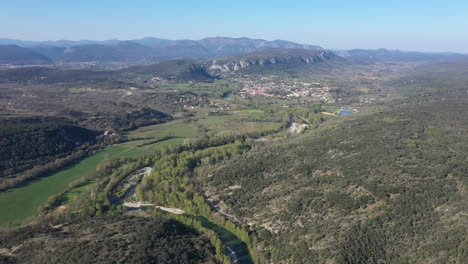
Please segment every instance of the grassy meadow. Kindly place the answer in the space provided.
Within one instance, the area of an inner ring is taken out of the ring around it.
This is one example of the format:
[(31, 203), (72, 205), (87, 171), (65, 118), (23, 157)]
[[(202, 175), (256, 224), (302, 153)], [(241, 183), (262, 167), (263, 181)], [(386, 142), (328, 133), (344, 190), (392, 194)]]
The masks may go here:
[[(186, 120), (177, 120), (160, 124), (142, 127), (133, 131), (128, 132), (127, 137), (129, 141), (109, 146), (76, 163), (48, 176), (35, 180), (16, 188), (0, 193), (0, 207), (3, 211), (0, 215), (0, 226), (7, 226), (35, 216), (38, 207), (44, 204), (50, 196), (61, 193), (69, 189), (70, 183), (95, 171), (97, 165), (104, 160), (110, 160), (125, 157), (138, 157), (146, 154), (151, 150), (164, 148), (177, 144), (183, 144), (189, 140), (208, 133), (215, 135), (221, 135), (252, 132), (261, 132), (276, 129), (282, 124), (278, 122), (272, 122), (264, 121), (260, 122), (250, 121), (256, 119), (261, 120), (267, 118), (261, 110), (245, 110), (237, 113), (218, 116), (199, 115), (192, 119)], [(66, 194), (71, 201), (78, 190), (72, 190)]]

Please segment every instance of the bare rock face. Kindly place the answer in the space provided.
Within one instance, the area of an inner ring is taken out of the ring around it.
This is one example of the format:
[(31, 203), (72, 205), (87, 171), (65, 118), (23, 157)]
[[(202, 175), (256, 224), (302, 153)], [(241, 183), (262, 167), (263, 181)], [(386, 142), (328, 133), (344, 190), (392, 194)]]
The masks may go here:
[(255, 66), (264, 66), (278, 64), (310, 64), (324, 62), (338, 57), (333, 52), (325, 50), (311, 51), (304, 51), (302, 54), (296, 50), (291, 50), (291, 54), (287, 54), (287, 52), (283, 50), (277, 54), (275, 54), (275, 50), (272, 50), (271, 55), (265, 52), (255, 53), (240, 57), (232, 57), (223, 59), (207, 61), (204, 65), (209, 73), (212, 75), (220, 75)]

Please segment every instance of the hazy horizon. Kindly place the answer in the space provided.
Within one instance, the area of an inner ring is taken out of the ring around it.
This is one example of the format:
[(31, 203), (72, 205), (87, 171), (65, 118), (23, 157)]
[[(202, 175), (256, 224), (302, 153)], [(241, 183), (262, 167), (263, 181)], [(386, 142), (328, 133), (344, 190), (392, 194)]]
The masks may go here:
[(331, 1), (317, 3), (309, 1), (240, 1), (225, 3), (208, 0), (203, 2), (183, 1), (172, 2), (160, 1), (141, 1), (134, 3), (123, 1), (100, 1), (96, 3), (86, 0), (75, 3), (55, 0), (44, 1), (21, 0), (4, 4), (0, 13), (0, 23), (10, 26), (0, 28), (0, 38), (6, 38), (36, 41), (57, 40), (101, 40), (114, 39), (125, 40), (152, 37), (171, 39), (191, 39), (196, 40), (211, 36), (242, 37), (270, 40), (280, 39), (305, 44), (318, 45), (328, 49), (339, 50), (358, 49), (377, 49), (382, 48), (408, 51), (468, 53), (468, 35), (465, 30), (468, 26), (468, 2), (454, 0), (449, 3), (416, 0), (411, 2), (398, 0), (384, 3), (376, 1)]
[(468, 54), (468, 51), (464, 52), (463, 51), (457, 52), (458, 51), (436, 50), (426, 50), (404, 49), (399, 48), (379, 47), (371, 47), (365, 48), (361, 47), (341, 48), (332, 48), (314, 43), (306, 43), (293, 41), (286, 39), (269, 39), (255, 38), (243, 36), (239, 37), (221, 36), (208, 36), (203, 38), (197, 39), (173, 39), (155, 36), (145, 36), (129, 39), (110, 38), (108, 39), (47, 39), (41, 40), (21, 39), (4, 37), (0, 37), (0, 39), (16, 40), (20, 41), (31, 42), (40, 42), (71, 41), (75, 42), (86, 41), (94, 42), (93, 41), (99, 42), (110, 41), (129, 41), (142, 39), (147, 38), (155, 38), (168, 40), (172, 41), (179, 40), (192, 40), (196, 41), (201, 40), (207, 38), (214, 38), (218, 37), (223, 38), (232, 38), (236, 39), (239, 38), (258, 39), (256, 40), (274, 41), (279, 40), (284, 41), (288, 41), (300, 44), (309, 45), (316, 45), (321, 47), (325, 49), (336, 51), (357, 50), (357, 49), (370, 50), (386, 49), (387, 50), (398, 50), (406, 52), (413, 52), (436, 53), (451, 53)]

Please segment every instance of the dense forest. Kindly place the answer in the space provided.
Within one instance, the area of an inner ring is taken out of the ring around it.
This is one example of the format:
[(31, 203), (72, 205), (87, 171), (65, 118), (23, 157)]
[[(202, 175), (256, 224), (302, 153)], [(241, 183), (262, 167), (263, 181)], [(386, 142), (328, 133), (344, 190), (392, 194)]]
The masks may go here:
[(97, 132), (80, 127), (72, 124), (67, 120), (56, 118), (26, 118), (0, 119), (0, 177), (4, 177), (16, 173), (33, 168), (34, 166), (41, 165), (51, 162), (70, 154), (86, 144), (93, 144), (96, 140)]
[(0, 263), (150, 263), (215, 263), (214, 254), (214, 249), (206, 238), (193, 229), (177, 221), (156, 217), (147, 218), (126, 216), (100, 216), (102, 217), (68, 219), (66, 224), (58, 224), (54, 225), (45, 221), (40, 225), (27, 226), (18, 230), (1, 234), (0, 248), (15, 248), (13, 252), (8, 252), (0, 256)]
[(450, 99), (429, 103), (413, 104), (370, 115), (359, 116), (327, 124), (294, 140), (257, 146), (248, 154), (237, 158), (228, 165), (220, 168), (211, 180), (211, 185), (219, 191), (234, 184), (242, 187), (223, 197), (233, 213), (252, 225), (258, 231), (259, 241), (257, 246), (271, 262), (322, 263), (329, 261), (340, 263), (420, 263), (424, 260), (440, 263), (463, 263), (468, 257), (466, 249), (467, 222), (463, 215), (466, 210), (466, 190), (468, 167), (466, 161), (468, 143), (466, 138), (467, 124), (465, 120), (468, 113), (465, 99)]

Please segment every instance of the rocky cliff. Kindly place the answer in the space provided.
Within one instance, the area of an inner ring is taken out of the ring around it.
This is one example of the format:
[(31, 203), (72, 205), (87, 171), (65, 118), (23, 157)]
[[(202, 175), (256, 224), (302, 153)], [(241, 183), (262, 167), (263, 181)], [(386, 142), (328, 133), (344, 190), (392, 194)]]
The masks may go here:
[(308, 50), (286, 49), (271, 49), (242, 56), (237, 56), (233, 57), (210, 60), (203, 63), (204, 66), (211, 75), (220, 75), (237, 71), (254, 66), (263, 66), (279, 64), (312, 64), (326, 62), (330, 60), (340, 59), (335, 53), (325, 50)]

